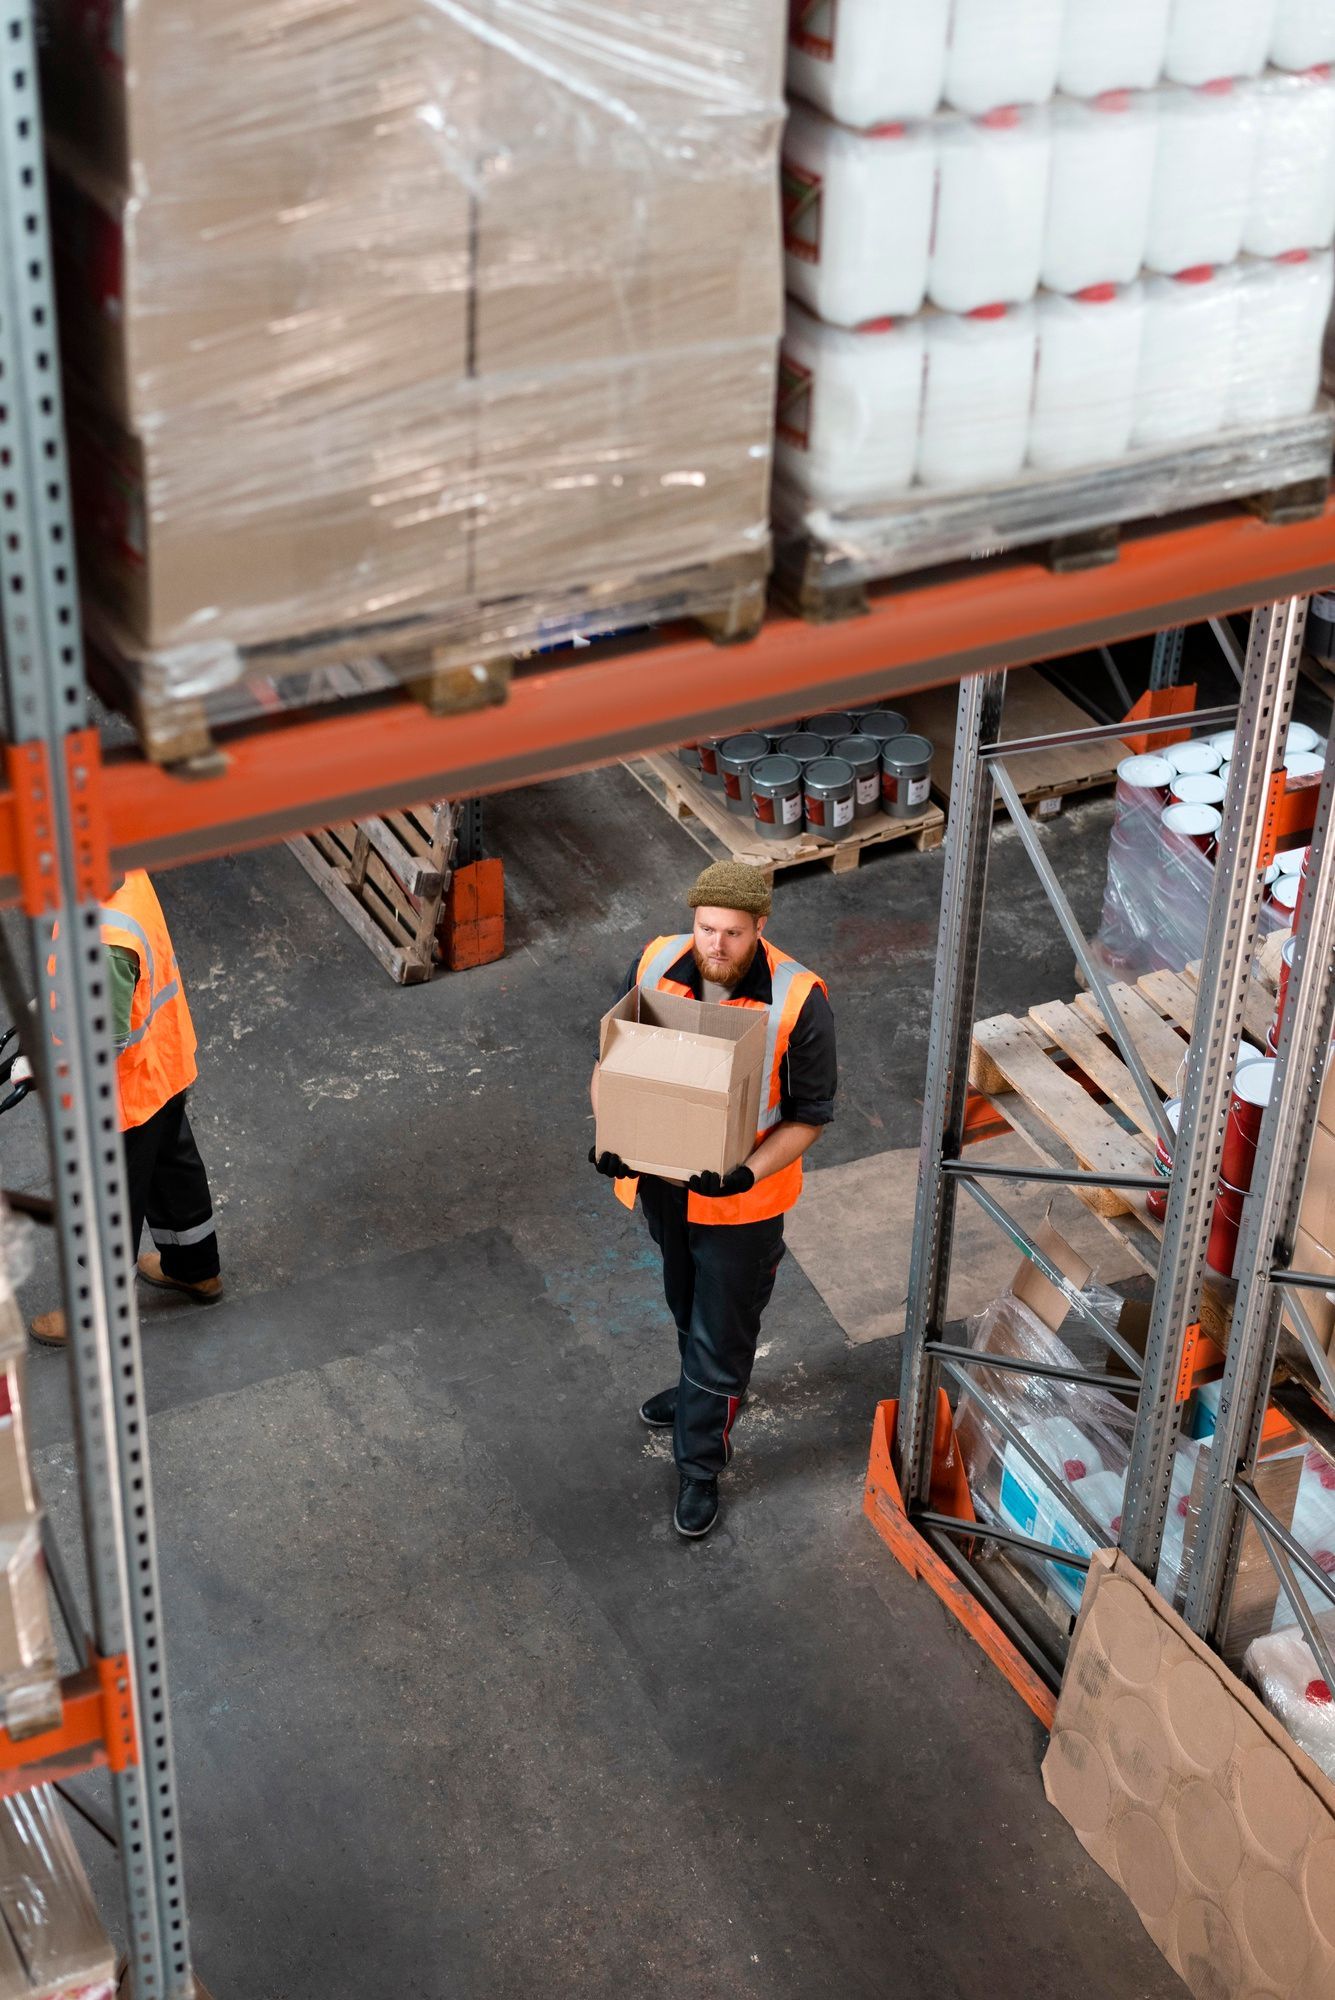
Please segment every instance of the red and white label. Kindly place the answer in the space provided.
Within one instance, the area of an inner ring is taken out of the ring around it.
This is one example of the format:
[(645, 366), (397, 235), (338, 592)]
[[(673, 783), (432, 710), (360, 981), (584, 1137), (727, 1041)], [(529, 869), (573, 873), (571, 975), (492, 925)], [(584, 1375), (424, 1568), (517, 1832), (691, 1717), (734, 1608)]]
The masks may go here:
[(781, 167), (781, 198), (785, 248), (798, 259), (814, 264), (820, 261), (823, 180), (820, 175), (785, 158)]
[(854, 802), (851, 796), (845, 799), (837, 799), (833, 801), (833, 824), (836, 829), (846, 826), (852, 822), (854, 815)]
[(876, 804), (880, 789), (879, 776), (874, 773), (866, 776), (858, 775), (856, 782), (857, 803), (864, 806)]
[(782, 799), (782, 820), (785, 825), (795, 824), (801, 820), (803, 812), (803, 801), (802, 796), (798, 791)]
[(813, 371), (781, 351), (778, 372), (778, 404), (776, 422), (777, 434), (791, 445), (803, 450), (809, 448)]

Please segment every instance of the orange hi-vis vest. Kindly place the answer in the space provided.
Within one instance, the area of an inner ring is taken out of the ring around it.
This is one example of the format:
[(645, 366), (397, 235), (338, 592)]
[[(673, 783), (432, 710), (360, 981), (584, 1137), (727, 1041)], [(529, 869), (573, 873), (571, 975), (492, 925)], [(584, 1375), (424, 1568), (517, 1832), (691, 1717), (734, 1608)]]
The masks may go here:
[[(760, 945), (770, 969), (773, 995), (769, 1003), (750, 998), (730, 998), (721, 1004), (764, 1010), (769, 1016), (763, 1068), (762, 1113), (756, 1139), (757, 1146), (780, 1121), (782, 1068), (794, 1027), (812, 990), (827, 991), (824, 980), (761, 937)], [(804, 1184), (801, 1158), (758, 1182), (744, 1194), (715, 1198), (690, 1193), (687, 1205), (688, 1221), (713, 1225), (735, 1225), (769, 1219), (789, 1211), (798, 1201)], [(684, 934), (656, 938), (645, 948), (638, 967), (637, 985), (694, 999), (691, 986), (667, 976), (671, 969), (692, 946), (692, 936)], [(617, 1197), (628, 1207), (634, 1207), (638, 1178), (629, 1178), (615, 1182)]]
[(196, 1080), (196, 1037), (165, 918), (151, 881), (143, 870), (134, 870), (100, 911), (103, 944), (123, 947), (136, 955), (140, 970), (133, 997), (129, 1039), (116, 1060), (122, 1130), (141, 1125)]

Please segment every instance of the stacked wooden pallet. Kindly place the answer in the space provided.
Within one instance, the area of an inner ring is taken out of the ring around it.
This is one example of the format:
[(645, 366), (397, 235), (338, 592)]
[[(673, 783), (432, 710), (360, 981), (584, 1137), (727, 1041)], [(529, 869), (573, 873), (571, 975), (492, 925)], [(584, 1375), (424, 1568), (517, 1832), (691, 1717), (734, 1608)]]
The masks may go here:
[[(1067, 799), (1114, 784), (1118, 764), (1130, 753), (1129, 746), (1118, 738), (1092, 742), (1058, 744), (1013, 760), (1008, 768), (1023, 803), (1033, 818), (1044, 819), (1058, 815)], [(1003, 741), (1052, 735), (1091, 727), (1090, 717), (1034, 668), (1008, 673), (1002, 732)], [(958, 692), (952, 685), (886, 703), (905, 716), (910, 730), (927, 738), (934, 746), (931, 776), (933, 798), (948, 810)]]

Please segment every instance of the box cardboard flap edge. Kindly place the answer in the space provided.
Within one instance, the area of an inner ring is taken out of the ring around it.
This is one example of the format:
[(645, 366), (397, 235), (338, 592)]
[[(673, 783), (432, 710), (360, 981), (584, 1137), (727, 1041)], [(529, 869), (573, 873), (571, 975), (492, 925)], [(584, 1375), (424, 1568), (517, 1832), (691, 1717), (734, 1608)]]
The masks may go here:
[[(769, 1019), (767, 1011), (712, 1003), (634, 987), (601, 1020), (596, 1147), (617, 1153), (631, 1168), (671, 1180), (684, 1180), (699, 1171), (726, 1172), (746, 1159), (753, 1148), (760, 1118), (761, 1076)], [(652, 1160), (646, 1151), (645, 1122), (652, 1125)]]

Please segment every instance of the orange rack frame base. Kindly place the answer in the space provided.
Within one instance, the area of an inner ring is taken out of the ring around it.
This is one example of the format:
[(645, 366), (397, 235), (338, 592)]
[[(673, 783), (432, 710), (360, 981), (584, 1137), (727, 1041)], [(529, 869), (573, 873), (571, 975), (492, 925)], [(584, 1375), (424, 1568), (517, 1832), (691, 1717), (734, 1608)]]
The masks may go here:
[[(923, 1580), (993, 1662), (1044, 1727), (1052, 1728), (1057, 1699), (993, 1618), (914, 1527), (908, 1515), (893, 1464), (893, 1450), (898, 1402), (892, 1398), (877, 1405), (862, 1511), (898, 1561), (915, 1580)], [(955, 1443), (949, 1405), (944, 1391), (939, 1389), (933, 1452), (932, 1506), (963, 1520), (975, 1518)]]

